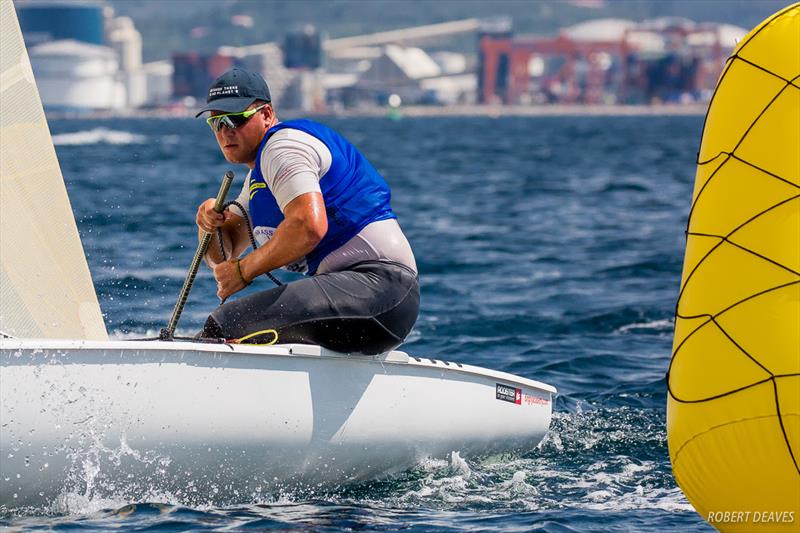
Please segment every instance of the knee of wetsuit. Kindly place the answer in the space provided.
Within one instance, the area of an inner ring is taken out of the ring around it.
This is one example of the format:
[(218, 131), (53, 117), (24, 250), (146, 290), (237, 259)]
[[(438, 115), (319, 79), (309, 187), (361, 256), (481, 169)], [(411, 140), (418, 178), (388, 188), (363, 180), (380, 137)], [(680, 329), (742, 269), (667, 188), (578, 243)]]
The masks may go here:
[(225, 335), (221, 326), (212, 314), (207, 319), (200, 334), (201, 338), (225, 338)]

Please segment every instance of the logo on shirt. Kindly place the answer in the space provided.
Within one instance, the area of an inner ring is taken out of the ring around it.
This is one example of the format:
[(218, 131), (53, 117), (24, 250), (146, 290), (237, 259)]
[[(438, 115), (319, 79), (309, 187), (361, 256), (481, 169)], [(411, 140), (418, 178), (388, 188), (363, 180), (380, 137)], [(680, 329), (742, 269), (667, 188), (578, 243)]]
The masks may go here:
[(249, 197), (251, 201), (255, 195), (258, 191), (260, 189), (268, 188), (267, 187), (266, 183), (262, 182), (251, 182), (249, 187), (250, 195)]
[(273, 235), (276, 230), (276, 228), (261, 226), (257, 226), (253, 231), (254, 236), (259, 245), (262, 245), (271, 239)]
[[(253, 234), (259, 246), (263, 245), (272, 238), (276, 230), (274, 227), (258, 226), (253, 229)], [(306, 257), (302, 257), (294, 262), (284, 266), (282, 268), (288, 271), (303, 274), (308, 273), (308, 266)]]
[[(277, 228), (272, 228), (268, 226), (256, 226), (253, 230), (253, 234), (259, 246), (262, 246), (274, 236)], [(291, 272), (296, 272), (299, 274), (304, 274), (308, 272), (308, 260), (304, 257), (299, 258), (296, 262), (280, 267)]]

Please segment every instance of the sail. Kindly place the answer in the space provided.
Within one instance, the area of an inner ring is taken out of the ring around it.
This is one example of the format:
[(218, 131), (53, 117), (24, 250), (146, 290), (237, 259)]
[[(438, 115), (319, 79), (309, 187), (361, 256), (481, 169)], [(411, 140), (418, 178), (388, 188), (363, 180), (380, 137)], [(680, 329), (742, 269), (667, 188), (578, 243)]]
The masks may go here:
[(46, 120), (12, 0), (0, 0), (0, 333), (16, 337), (39, 338), (107, 339), (107, 334)]

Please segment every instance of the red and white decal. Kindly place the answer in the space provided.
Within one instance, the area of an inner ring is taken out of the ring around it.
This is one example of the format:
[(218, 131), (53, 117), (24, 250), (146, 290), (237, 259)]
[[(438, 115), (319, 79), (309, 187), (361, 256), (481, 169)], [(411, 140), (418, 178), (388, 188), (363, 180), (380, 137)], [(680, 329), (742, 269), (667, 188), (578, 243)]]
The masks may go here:
[(522, 393), (521, 389), (497, 383), (496, 386), (496, 399), (509, 402), (514, 404), (521, 405), (522, 401)]
[(527, 394), (523, 394), (522, 397), (523, 403), (527, 405), (548, 405), (551, 401), (549, 397), (541, 397)]

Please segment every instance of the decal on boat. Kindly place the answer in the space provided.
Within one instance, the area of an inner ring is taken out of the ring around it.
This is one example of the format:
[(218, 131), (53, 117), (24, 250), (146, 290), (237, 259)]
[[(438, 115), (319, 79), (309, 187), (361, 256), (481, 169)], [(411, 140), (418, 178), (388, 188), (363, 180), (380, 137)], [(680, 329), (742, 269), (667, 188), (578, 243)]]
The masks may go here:
[(522, 393), (521, 389), (516, 388), (504, 385), (498, 383), (496, 386), (496, 399), (513, 403), (518, 404), (518, 405), (522, 403)]

